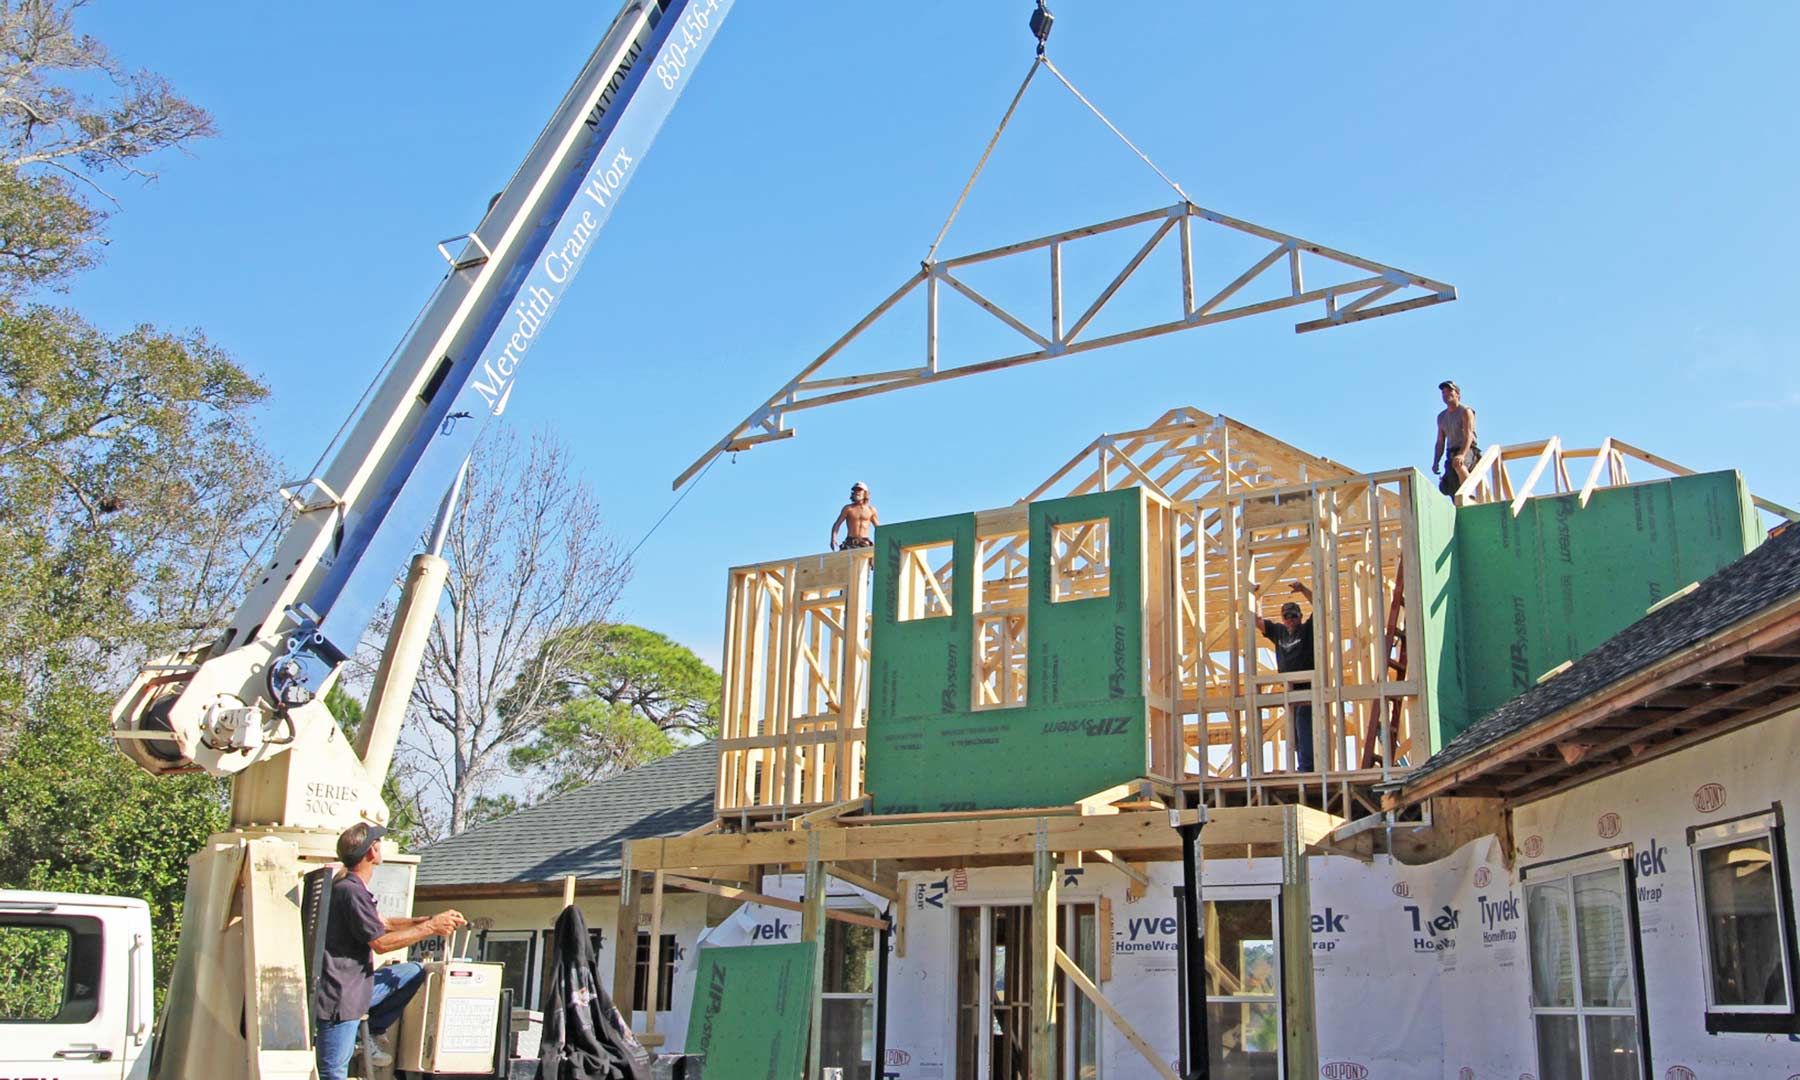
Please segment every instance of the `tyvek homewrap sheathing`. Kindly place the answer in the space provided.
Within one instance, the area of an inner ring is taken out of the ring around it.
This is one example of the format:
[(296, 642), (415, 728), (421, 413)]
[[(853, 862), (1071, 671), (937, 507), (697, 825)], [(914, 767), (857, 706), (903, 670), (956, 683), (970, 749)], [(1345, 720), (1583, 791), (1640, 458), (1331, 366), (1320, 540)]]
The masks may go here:
[[(1706, 1033), (1697, 903), (1686, 829), (1800, 799), (1791, 763), (1800, 759), (1800, 716), (1790, 714), (1517, 810), (1513, 826), (1519, 853), (1509, 870), (1495, 837), (1478, 839), (1442, 861), (1422, 866), (1326, 855), (1309, 858), (1312, 965), (1320, 1076), (1375, 1080), (1540, 1077), (1529, 1004), (1529, 937), (1520, 870), (1579, 855), (1620, 848), (1630, 859), (1650, 1049), (1645, 1075), (1707, 1080), (1800, 1074), (1800, 1042), (1786, 1036)], [(900, 882), (907, 923), (907, 955), (890, 957), (888, 1056), (882, 1071), (890, 1080), (952, 1080), (955, 1076), (956, 910), (971, 904), (1030, 904), (1029, 868), (980, 868), (904, 875)], [(1148, 895), (1132, 903), (1121, 874), (1092, 863), (1059, 887), (1064, 903), (1111, 902), (1114, 976), (1100, 987), (1162, 1060), (1178, 1057), (1174, 898), (1179, 865), (1151, 864)], [(1213, 896), (1278, 895), (1282, 874), (1278, 859), (1207, 859), (1203, 887)], [(702, 945), (797, 939), (799, 913), (751, 905), (708, 934)], [(1101, 1019), (1101, 1075), (1114, 1080), (1154, 1076), (1133, 1047)], [(888, 902), (835, 884), (831, 903), (884, 911)], [(765, 881), (773, 895), (799, 897), (799, 876)], [(1800, 846), (1788, 835), (1785, 856), (1800, 859)]]
[(1791, 911), (1794, 860), (1800, 856), (1791, 813), (1800, 796), (1794, 765), (1800, 757), (1800, 713), (1790, 713), (1516, 810), (1513, 831), (1525, 865), (1567, 858), (1599, 849), (1628, 848), (1633, 878), (1653, 1076), (1714, 1078), (1768, 1076), (1783, 1078), (1800, 1074), (1800, 1039), (1789, 1035), (1706, 1033), (1698, 895), (1687, 831), (1767, 810), (1780, 801), (1789, 814), (1783, 838), (1790, 882), (1786, 899)]
[[(1143, 670), (1142, 493), (1136, 488), (1034, 503), (1030, 507), (1027, 701), (1023, 707), (973, 710), (974, 586), (979, 569), (973, 513), (882, 526), (877, 533), (865, 786), (880, 813), (1045, 806), (1069, 802), (1144, 774), (1146, 746)], [(1107, 519), (1110, 532), (1110, 588), (1106, 596), (1059, 603), (1051, 601), (1051, 531), (1057, 523)], [(901, 622), (899, 598), (902, 559), (911, 547), (952, 544), (951, 613)]]
[[(1422, 569), (1426, 575), (1427, 694), (1434, 707), (1434, 751), (1474, 720), (1528, 689), (1545, 672), (1586, 652), (1641, 617), (1651, 604), (1741, 558), (1760, 542), (1761, 532), (1747, 487), (1738, 472), (1724, 471), (1596, 490), (1584, 508), (1576, 494), (1533, 497), (1515, 518), (1509, 503), (1489, 503), (1456, 509), (1450, 543), (1443, 534), (1443, 501), (1424, 496), (1419, 518)], [(1454, 682), (1461, 676), (1463, 700), (1459, 703)]]

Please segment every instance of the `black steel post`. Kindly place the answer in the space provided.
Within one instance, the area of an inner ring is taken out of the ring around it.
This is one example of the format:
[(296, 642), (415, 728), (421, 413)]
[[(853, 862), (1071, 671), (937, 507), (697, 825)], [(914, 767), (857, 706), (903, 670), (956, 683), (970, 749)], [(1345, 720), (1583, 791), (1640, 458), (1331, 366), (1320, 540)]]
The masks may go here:
[(888, 926), (880, 931), (878, 941), (874, 1059), (872, 1066), (872, 1080), (883, 1080), (887, 1046), (889, 952), (892, 930), (892, 915), (887, 920)]
[(1184, 1080), (1210, 1080), (1210, 1043), (1206, 1010), (1204, 925), (1199, 860), (1199, 842), (1204, 821), (1176, 826), (1182, 843), (1183, 888), (1179, 892), (1180, 913), (1183, 924), (1178, 946), (1182, 966), (1184, 993), (1185, 1067)]

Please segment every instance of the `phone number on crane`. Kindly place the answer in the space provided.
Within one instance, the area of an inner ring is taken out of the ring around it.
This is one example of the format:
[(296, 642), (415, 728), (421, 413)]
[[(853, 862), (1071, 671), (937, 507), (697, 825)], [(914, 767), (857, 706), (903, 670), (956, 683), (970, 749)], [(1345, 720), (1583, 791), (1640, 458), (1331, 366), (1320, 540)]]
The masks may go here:
[(673, 89), (688, 67), (690, 53), (700, 48), (720, 6), (719, 0), (707, 0), (692, 6), (668, 39), (663, 51), (666, 59), (654, 69), (664, 89)]

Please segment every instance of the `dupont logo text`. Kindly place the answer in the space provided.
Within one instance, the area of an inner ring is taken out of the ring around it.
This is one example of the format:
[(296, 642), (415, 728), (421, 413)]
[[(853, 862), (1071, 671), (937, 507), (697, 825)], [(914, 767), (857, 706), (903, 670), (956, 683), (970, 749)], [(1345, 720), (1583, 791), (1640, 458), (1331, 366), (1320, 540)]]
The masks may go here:
[(1486, 866), (1482, 866), (1477, 868), (1473, 876), (1473, 883), (1476, 888), (1486, 888), (1489, 884), (1491, 880), (1491, 870)]
[(1697, 1075), (1691, 1068), (1681, 1065), (1675, 1065), (1668, 1068), (1665, 1074), (1665, 1080), (1697, 1080)]
[(1544, 853), (1544, 841), (1542, 835), (1531, 835), (1526, 838), (1521, 846), (1521, 853), (1529, 858), (1538, 858)]
[(1697, 788), (1693, 796), (1693, 805), (1699, 813), (1711, 813), (1721, 809), (1726, 805), (1726, 790), (1722, 784), (1708, 783)]
[(1322, 1080), (1367, 1080), (1369, 1073), (1368, 1069), (1362, 1064), (1348, 1061), (1337, 1061), (1321, 1065), (1320, 1074)]
[(1604, 839), (1610, 839), (1618, 836), (1622, 829), (1622, 824), (1620, 815), (1614, 812), (1609, 812), (1602, 815), (1597, 819), (1596, 826), (1598, 836)]

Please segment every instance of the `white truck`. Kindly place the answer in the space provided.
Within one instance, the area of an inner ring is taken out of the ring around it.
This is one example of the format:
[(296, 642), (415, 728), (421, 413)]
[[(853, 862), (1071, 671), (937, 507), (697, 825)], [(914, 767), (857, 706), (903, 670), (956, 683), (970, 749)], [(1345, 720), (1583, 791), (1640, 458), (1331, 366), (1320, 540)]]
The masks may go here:
[(154, 1004), (150, 913), (141, 899), (60, 893), (0, 890), (0, 962), (9, 966), (0, 970), (0, 1080), (129, 1080), (147, 1076)]

